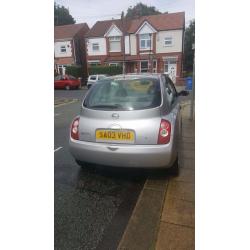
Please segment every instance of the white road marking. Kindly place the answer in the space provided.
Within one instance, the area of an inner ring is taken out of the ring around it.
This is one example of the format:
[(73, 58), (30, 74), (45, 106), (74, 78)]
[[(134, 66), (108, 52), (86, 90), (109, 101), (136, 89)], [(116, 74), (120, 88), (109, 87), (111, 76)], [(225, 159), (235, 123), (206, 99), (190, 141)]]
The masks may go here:
[(54, 150), (54, 152), (58, 151), (64, 147), (58, 147), (58, 148)]

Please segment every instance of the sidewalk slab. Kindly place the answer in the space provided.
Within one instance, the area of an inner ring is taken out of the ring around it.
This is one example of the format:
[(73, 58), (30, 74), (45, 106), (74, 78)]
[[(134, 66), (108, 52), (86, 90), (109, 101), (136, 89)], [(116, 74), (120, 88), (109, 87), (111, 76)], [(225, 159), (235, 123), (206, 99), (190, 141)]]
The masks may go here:
[(161, 222), (159, 232), (158, 239), (156, 245), (156, 250), (194, 250), (195, 248), (194, 241), (195, 243), (195, 232), (193, 228), (181, 226), (173, 224)]
[(194, 201), (195, 199), (195, 188), (194, 183), (178, 181), (170, 181), (168, 186), (167, 195), (172, 198), (176, 198), (188, 201)]
[(164, 184), (164, 180), (147, 181), (144, 186), (143, 190), (140, 196), (130, 219), (127, 227), (119, 244), (118, 249), (121, 250), (137, 250), (154, 249), (154, 245), (155, 243), (159, 225), (165, 196), (165, 192), (167, 183), (167, 178)]
[(193, 142), (188, 142), (180, 141), (179, 146), (180, 150), (195, 150), (195, 143)]
[(182, 136), (181, 140), (179, 141), (182, 142), (189, 143), (193, 143), (194, 145), (195, 141), (195, 138), (194, 137)]
[(182, 158), (195, 159), (195, 151), (193, 150), (180, 150), (179, 155), (180, 158)]
[(190, 182), (193, 183), (195, 182), (195, 173), (194, 169), (184, 168), (182, 170), (181, 168), (179, 175), (175, 177), (172, 178), (173, 181)]
[(194, 202), (187, 201), (174, 198), (171, 198), (167, 197), (163, 210), (161, 221), (170, 223), (175, 224), (193, 227), (195, 222), (194, 219), (194, 213), (195, 207)]
[[(180, 166), (181, 169), (186, 169), (184, 168), (193, 169), (194, 171), (195, 167), (195, 159), (190, 158), (188, 159), (184, 158), (180, 158), (179, 160)], [(179, 171), (181, 172), (183, 170)]]

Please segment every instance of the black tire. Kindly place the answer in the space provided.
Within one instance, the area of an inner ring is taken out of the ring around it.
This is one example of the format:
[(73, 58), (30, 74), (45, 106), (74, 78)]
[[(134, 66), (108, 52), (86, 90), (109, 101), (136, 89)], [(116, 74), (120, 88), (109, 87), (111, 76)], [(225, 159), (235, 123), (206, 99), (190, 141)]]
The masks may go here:
[(85, 167), (86, 163), (78, 160), (75, 160), (78, 165), (82, 167)]
[(66, 90), (70, 90), (70, 86), (68, 85), (66, 85), (65, 88)]
[(179, 174), (179, 165), (178, 156), (175, 161), (171, 167), (170, 169), (169, 167), (169, 174), (173, 175), (174, 176), (178, 176)]
[(98, 170), (97, 169), (96, 165), (89, 163), (76, 160), (75, 160), (77, 164), (81, 167), (81, 170), (85, 172), (86, 171), (90, 173), (94, 173)]
[(88, 86), (87, 84), (87, 88), (90, 89), (91, 87), (90, 83)]

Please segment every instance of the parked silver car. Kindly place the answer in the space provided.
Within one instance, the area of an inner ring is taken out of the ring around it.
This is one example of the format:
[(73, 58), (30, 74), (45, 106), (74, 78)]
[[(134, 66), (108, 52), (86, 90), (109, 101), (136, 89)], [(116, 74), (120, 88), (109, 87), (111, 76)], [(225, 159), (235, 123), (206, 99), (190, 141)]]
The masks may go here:
[(80, 115), (74, 119), (71, 126), (69, 144), (71, 153), (79, 165), (86, 163), (92, 163), (120, 167), (157, 168), (170, 168), (176, 175), (178, 171), (178, 139), (180, 134), (181, 124), (181, 116), (180, 111), (179, 96), (189, 94), (185, 91), (177, 92), (170, 78), (163, 74), (145, 74), (135, 75), (131, 74), (109, 77), (97, 82), (88, 92), (83, 101)]

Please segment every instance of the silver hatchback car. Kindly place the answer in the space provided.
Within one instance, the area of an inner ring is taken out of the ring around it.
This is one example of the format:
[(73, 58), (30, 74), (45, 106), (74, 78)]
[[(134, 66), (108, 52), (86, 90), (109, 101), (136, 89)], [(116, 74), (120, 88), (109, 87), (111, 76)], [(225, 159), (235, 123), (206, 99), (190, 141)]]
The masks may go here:
[(80, 115), (73, 120), (70, 130), (70, 137), (69, 141), (70, 151), (78, 164), (91, 163), (119, 167), (152, 168), (170, 168), (174, 174), (178, 174), (178, 139), (180, 134), (181, 124), (181, 120), (179, 96), (189, 94), (185, 91), (178, 93), (169, 77), (163, 74), (130, 74), (128, 75), (120, 75), (106, 78), (97, 82), (89, 91), (83, 100)]

